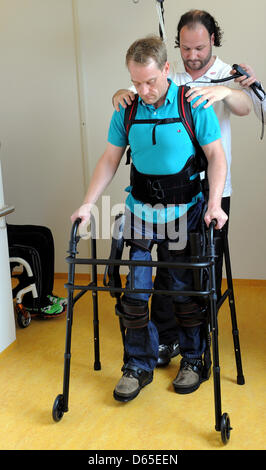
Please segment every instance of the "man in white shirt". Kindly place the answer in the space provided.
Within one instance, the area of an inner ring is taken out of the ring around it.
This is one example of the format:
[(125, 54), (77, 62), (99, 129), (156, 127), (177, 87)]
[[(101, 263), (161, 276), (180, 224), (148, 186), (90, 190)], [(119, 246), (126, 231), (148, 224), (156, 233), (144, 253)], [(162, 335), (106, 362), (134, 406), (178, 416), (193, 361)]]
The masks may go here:
[[(222, 32), (217, 22), (209, 13), (199, 10), (192, 10), (181, 16), (177, 29), (176, 46), (179, 47), (184, 66), (183, 71), (178, 73), (172, 72), (170, 76), (177, 85), (187, 84), (192, 88), (186, 95), (190, 102), (196, 96), (203, 96), (197, 100), (196, 106), (207, 99), (206, 107), (212, 104), (220, 123), (223, 147), (226, 155), (228, 171), (223, 194), (222, 205), (223, 209), (229, 217), (230, 197), (232, 192), (230, 167), (231, 163), (231, 132), (230, 117), (231, 113), (241, 116), (249, 115), (252, 107), (252, 103), (249, 94), (242, 90), (235, 81), (226, 82), (227, 86), (209, 83), (209, 79), (218, 79), (230, 76), (231, 67), (212, 54), (212, 46), (221, 47)], [(171, 358), (178, 354), (178, 344), (176, 320), (173, 313), (171, 296), (154, 294), (152, 299), (151, 318), (156, 325), (159, 333), (160, 341), (158, 366), (165, 366), (170, 362)], [(119, 90), (113, 97), (113, 105), (118, 111), (118, 102), (124, 107), (130, 104), (135, 92), (128, 90)], [(154, 285), (155, 289), (167, 289), (167, 280), (164, 272), (158, 268)], [(222, 253), (216, 270), (216, 277), (217, 293), (219, 298), (222, 276)], [(246, 86), (247, 82), (242, 81), (242, 86)], [(228, 222), (224, 229), (228, 231)], [(158, 260), (161, 255), (158, 251)]]

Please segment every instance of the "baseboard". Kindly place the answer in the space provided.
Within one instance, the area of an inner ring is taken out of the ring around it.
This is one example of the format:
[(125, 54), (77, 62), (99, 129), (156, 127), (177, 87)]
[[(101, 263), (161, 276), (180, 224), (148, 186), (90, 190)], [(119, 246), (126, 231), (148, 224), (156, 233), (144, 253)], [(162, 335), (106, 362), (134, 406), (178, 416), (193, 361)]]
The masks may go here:
[[(233, 282), (235, 286), (242, 286), (242, 287), (246, 286), (253, 287), (266, 287), (266, 279), (249, 279), (233, 278)], [(226, 281), (224, 278), (223, 281)]]
[[(233, 281), (234, 285), (237, 286), (262, 287), (266, 287), (266, 279), (248, 279), (234, 278)], [(80, 273), (75, 273), (75, 278), (80, 280), (84, 279), (89, 281), (91, 277), (90, 274)], [(54, 278), (57, 279), (67, 279), (68, 277), (68, 273), (55, 273)], [(104, 275), (102, 274), (98, 274), (97, 277), (100, 280), (102, 280)], [(123, 273), (121, 276), (123, 279), (125, 276)], [(223, 282), (226, 282), (226, 279), (223, 279)]]

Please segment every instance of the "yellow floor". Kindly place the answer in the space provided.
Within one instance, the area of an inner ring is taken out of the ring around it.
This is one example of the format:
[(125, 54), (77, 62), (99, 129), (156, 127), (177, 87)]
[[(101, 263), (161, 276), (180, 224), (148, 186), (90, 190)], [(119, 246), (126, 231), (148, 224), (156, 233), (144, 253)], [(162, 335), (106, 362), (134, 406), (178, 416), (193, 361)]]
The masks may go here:
[[(265, 392), (266, 388), (265, 365), (265, 339), (266, 287), (241, 285), (237, 283), (235, 290), (238, 322), (243, 365), (246, 383), (243, 387), (236, 384), (236, 372), (229, 312), (226, 304), (219, 313), (219, 338), (221, 370), (222, 411), (229, 413), (233, 430), (227, 447), (222, 445), (219, 431), (215, 431), (213, 380), (204, 383), (196, 393), (182, 396), (175, 393), (171, 384), (176, 375), (180, 357), (175, 358), (167, 368), (156, 369), (153, 383), (147, 386), (134, 401), (126, 404), (117, 403), (112, 396), (113, 389), (120, 377), (122, 350), (118, 321), (113, 312), (113, 300), (108, 293), (99, 293), (99, 309), (102, 371), (94, 371), (92, 312), (91, 293), (87, 293), (76, 305), (74, 312), (69, 409), (60, 422), (53, 422), (51, 411), (55, 397), (62, 392), (66, 317), (43, 321), (33, 319), (28, 328), (24, 329), (17, 328), (17, 341), (0, 355), (1, 384), (0, 391), (0, 450), (71, 450), (143, 450), (232, 450), (265, 449)], [(65, 296), (64, 279), (56, 279), (54, 293)]]

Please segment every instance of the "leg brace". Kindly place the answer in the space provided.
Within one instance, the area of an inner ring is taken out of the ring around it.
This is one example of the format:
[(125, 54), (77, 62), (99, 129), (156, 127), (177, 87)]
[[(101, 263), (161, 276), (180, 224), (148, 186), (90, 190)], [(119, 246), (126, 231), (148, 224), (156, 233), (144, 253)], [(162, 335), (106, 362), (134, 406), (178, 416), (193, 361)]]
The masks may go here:
[(174, 307), (176, 318), (179, 326), (184, 327), (192, 327), (202, 325), (207, 319), (207, 307), (201, 306), (194, 302), (184, 303), (178, 303), (174, 302)]
[(125, 299), (125, 295), (121, 300), (120, 305), (116, 304), (116, 313), (121, 319), (124, 328), (142, 328), (148, 325), (149, 318), (149, 314), (148, 303), (144, 301), (136, 299), (126, 298)]

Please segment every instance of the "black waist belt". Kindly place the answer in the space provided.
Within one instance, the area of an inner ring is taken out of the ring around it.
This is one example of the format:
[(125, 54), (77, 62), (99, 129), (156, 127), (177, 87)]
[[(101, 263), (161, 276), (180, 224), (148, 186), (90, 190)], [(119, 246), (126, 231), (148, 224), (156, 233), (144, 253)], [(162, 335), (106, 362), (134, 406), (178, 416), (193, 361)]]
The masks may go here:
[[(196, 161), (194, 156), (191, 156), (184, 168), (179, 173), (168, 175), (154, 175), (139, 173), (133, 164), (131, 166), (131, 173), (130, 177), (133, 197), (141, 202), (150, 204), (153, 206), (157, 204), (161, 204), (165, 206), (169, 204), (186, 204), (192, 201), (192, 198), (198, 194), (202, 189), (200, 177), (197, 173), (197, 169)], [(196, 174), (198, 175), (192, 180), (189, 178)]]

